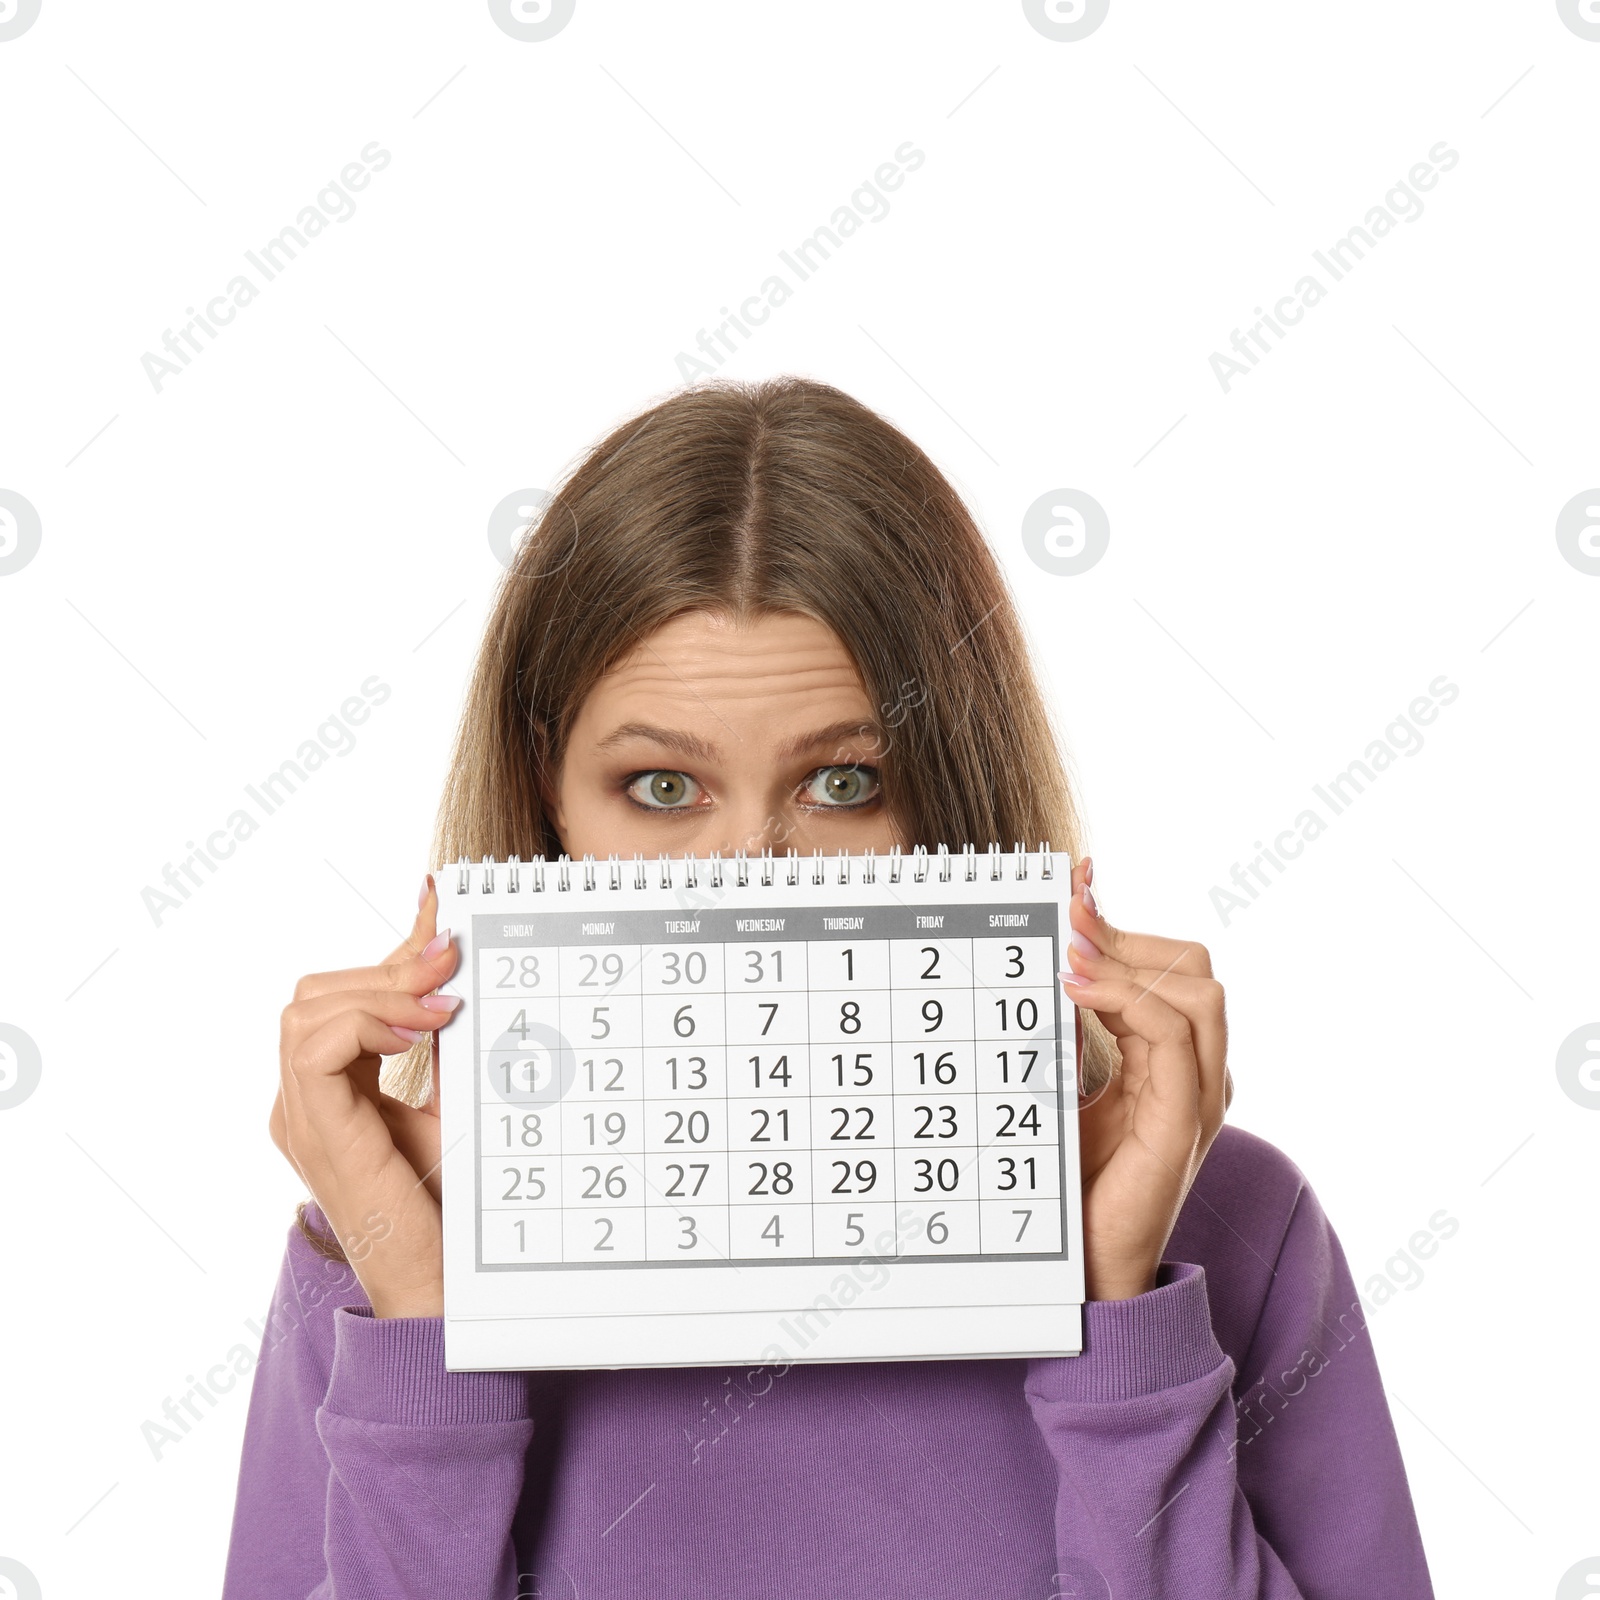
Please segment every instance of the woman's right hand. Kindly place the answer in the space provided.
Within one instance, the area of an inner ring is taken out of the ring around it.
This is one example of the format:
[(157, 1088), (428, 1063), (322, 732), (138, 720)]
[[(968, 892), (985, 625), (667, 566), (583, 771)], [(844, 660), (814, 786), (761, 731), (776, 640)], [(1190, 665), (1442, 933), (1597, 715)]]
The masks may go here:
[(301, 978), (281, 1016), (279, 1093), (269, 1120), (272, 1139), (301, 1176), (333, 1228), (378, 1317), (443, 1315), (443, 1279), (436, 1034), (433, 1042), (435, 1087), (430, 1107), (419, 1110), (379, 1090), (380, 1057), (399, 1053), (423, 1033), (448, 1022), (458, 1000), (429, 993), (453, 974), (459, 956), (447, 930), (436, 936), (437, 894), (431, 875), (425, 882), (415, 923), (408, 937), (380, 965), (311, 974)]

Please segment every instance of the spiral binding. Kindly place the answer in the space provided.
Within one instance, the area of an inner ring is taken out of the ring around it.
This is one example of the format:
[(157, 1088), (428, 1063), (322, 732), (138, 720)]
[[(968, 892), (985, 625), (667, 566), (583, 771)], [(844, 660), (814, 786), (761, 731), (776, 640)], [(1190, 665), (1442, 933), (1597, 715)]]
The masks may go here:
[[(620, 890), (624, 883), (624, 866), (632, 861), (634, 890), (650, 888), (647, 857), (637, 852), (627, 859), (613, 852), (601, 862), (588, 852), (576, 860), (564, 853), (551, 862), (541, 855), (525, 863), (515, 854), (501, 862), (489, 855), (481, 857), (482, 893), (496, 893), (496, 873), (502, 865), (506, 868), (506, 893), (521, 893), (521, 873), (527, 867), (533, 893)], [(930, 865), (937, 863), (936, 882), (951, 882), (956, 855), (941, 843), (933, 854), (919, 844), (907, 855), (896, 844), (883, 859), (888, 883), (928, 881)], [(713, 851), (701, 863), (691, 851), (678, 859), (663, 853), (657, 859), (660, 889), (675, 888), (674, 869), (682, 868), (682, 887), (700, 887), (700, 865), (708, 869), (707, 886), (724, 888), (726, 857)], [(773, 887), (778, 860), (769, 846), (753, 858), (744, 849), (733, 853), (733, 887)], [(833, 859), (837, 869), (836, 883), (850, 884), (853, 865), (862, 865), (861, 883), (876, 884), (879, 857), (871, 848), (855, 856), (841, 849)], [(802, 855), (791, 847), (782, 859), (788, 873), (781, 882), (792, 888), (801, 882)], [(980, 857), (970, 842), (959, 852), (965, 882), (978, 880)], [(812, 852), (809, 883), (825, 884), (829, 858), (819, 849)], [(1002, 852), (998, 843), (990, 842), (986, 854), (991, 882), (1003, 879)], [(1048, 840), (1039, 842), (1040, 878), (1054, 878), (1053, 854)], [(464, 854), (457, 861), (459, 896), (470, 893), (472, 864)], [(1027, 879), (1029, 854), (1020, 840), (1013, 847), (1016, 879)], [(581, 885), (573, 882), (572, 867), (582, 867)], [(759, 877), (751, 878), (751, 864), (760, 865)], [(912, 865), (909, 877), (901, 876), (905, 863)], [(604, 883), (598, 876), (601, 865), (607, 869)], [(547, 873), (554, 868), (554, 882), (547, 884)]]

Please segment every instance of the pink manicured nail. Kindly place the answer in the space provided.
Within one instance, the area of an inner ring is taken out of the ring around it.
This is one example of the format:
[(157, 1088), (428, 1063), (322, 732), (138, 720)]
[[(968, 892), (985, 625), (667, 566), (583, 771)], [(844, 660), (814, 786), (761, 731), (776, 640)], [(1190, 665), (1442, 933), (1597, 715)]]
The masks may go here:
[(435, 993), (421, 996), (418, 1003), (424, 1008), (432, 1011), (451, 1012), (461, 1003), (460, 997)]
[(1059, 978), (1066, 984), (1074, 987), (1087, 985), (1091, 980), (1082, 977), (1068, 970), (1064, 970), (1058, 973)]
[(1081, 889), (1081, 897), (1084, 904), (1092, 915), (1099, 915), (1097, 904), (1089, 883), (1086, 877)]
[(409, 1045), (414, 1043), (423, 1036), (420, 1031), (393, 1025), (388, 1025), (393, 1032)]
[(418, 907), (419, 911), (424, 908), (429, 894), (433, 887), (434, 881), (431, 873), (425, 876), (421, 890), (419, 894)]
[(450, 929), (443, 929), (421, 950), (421, 958), (427, 961), (435, 960), (442, 956), (448, 948), (450, 943)]
[(1101, 955), (1100, 950), (1085, 936), (1075, 929), (1069, 940), (1070, 946), (1086, 957), (1097, 960)]
[(1092, 856), (1085, 856), (1084, 860), (1085, 866), (1085, 883), (1092, 883), (1093, 871), (1093, 865)]

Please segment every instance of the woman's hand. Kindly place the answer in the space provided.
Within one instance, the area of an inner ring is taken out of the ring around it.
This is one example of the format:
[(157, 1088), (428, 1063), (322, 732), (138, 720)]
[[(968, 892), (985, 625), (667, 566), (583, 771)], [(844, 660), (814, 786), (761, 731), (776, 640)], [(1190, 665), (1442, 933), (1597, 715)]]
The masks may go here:
[(423, 1033), (447, 1022), (458, 1000), (428, 993), (451, 976), (459, 956), (446, 931), (436, 937), (437, 894), (430, 874), (424, 885), (415, 922), (408, 937), (378, 966), (312, 974), (300, 979), (281, 1017), (279, 1092), (269, 1121), (272, 1136), (329, 1220), (378, 1317), (443, 1315), (437, 1034), (433, 1034), (434, 1098), (422, 1111), (378, 1090), (380, 1057), (406, 1049)]
[(1226, 1021), (1222, 986), (1213, 979), (1209, 953), (1197, 943), (1119, 931), (1098, 913), (1091, 890), (1092, 860), (1087, 857), (1074, 868), (1065, 992), (1076, 1004), (1093, 1010), (1118, 1040), (1123, 1069), (1095, 1098), (1079, 1097), (1087, 1295), (1090, 1300), (1124, 1299), (1152, 1289), (1172, 1227), (1233, 1096), (1226, 1060)]

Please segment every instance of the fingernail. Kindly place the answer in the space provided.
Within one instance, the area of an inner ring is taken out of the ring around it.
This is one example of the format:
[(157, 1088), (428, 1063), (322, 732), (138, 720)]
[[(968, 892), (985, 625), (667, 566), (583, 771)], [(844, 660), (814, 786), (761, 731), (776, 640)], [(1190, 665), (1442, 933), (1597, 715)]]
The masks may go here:
[(1101, 952), (1088, 938), (1078, 931), (1074, 930), (1069, 940), (1069, 945), (1085, 957), (1096, 959), (1101, 956)]
[(1081, 897), (1084, 904), (1091, 914), (1097, 916), (1099, 915), (1097, 903), (1090, 887), (1087, 877), (1081, 887)]
[(460, 997), (435, 993), (420, 997), (419, 1004), (424, 1008), (432, 1011), (451, 1012), (461, 1003)]
[(427, 943), (421, 952), (421, 959), (431, 961), (441, 957), (450, 945), (450, 929), (445, 929), (438, 932), (434, 938)]
[(425, 876), (421, 890), (419, 894), (418, 907), (419, 911), (425, 907), (428, 896), (434, 885), (433, 875), (430, 873)]
[(1063, 970), (1057, 974), (1062, 982), (1072, 987), (1083, 986), (1090, 981), (1068, 970)]
[(1085, 882), (1088, 883), (1092, 882), (1093, 870), (1093, 865), (1092, 856), (1085, 856), (1084, 860), (1085, 864)]
[(413, 1044), (424, 1035), (419, 1031), (394, 1025), (388, 1025), (391, 1031), (408, 1044)]

